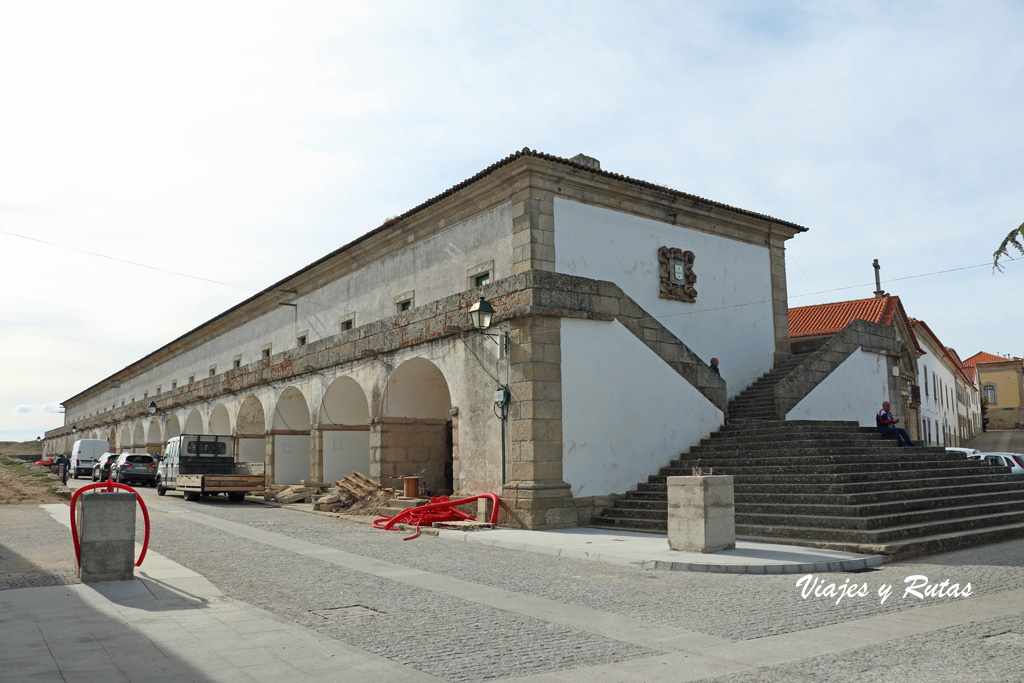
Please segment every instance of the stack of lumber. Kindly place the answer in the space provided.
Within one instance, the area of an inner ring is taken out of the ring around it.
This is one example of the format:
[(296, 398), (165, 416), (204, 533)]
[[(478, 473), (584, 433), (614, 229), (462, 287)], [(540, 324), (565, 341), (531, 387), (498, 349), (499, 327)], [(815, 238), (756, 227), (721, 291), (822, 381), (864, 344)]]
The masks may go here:
[[(333, 486), (328, 489), (324, 483), (324, 489), (317, 492), (325, 494), (316, 500), (314, 510), (337, 512), (367, 497), (381, 488), (379, 484), (371, 479), (355, 471), (353, 474), (333, 482)], [(305, 482), (301, 483), (308, 485), (315, 482)]]

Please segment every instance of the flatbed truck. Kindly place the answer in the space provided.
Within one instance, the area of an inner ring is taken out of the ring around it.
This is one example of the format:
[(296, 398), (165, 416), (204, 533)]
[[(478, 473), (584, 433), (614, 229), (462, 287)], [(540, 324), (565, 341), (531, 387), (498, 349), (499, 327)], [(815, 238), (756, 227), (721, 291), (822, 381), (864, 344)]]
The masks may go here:
[(231, 501), (242, 501), (247, 493), (253, 492), (262, 493), (265, 488), (265, 467), (263, 463), (235, 462), (230, 437), (211, 435), (190, 435), (186, 434), (167, 440), (158, 469), (156, 485), (158, 495), (164, 495), (171, 490), (181, 490), (186, 501), (194, 501), (205, 495), (218, 495), (224, 492)]

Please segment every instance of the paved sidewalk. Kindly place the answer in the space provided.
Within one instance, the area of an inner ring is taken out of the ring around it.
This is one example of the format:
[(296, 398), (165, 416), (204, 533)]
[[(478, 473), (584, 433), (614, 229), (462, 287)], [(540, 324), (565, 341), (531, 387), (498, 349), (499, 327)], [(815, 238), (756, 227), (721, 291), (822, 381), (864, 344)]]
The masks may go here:
[(878, 555), (862, 555), (845, 552), (780, 545), (738, 541), (735, 549), (705, 554), (670, 551), (667, 536), (586, 528), (547, 531), (531, 531), (508, 529), (493, 529), (481, 531), (438, 530), (439, 537), (562, 557), (636, 567), (647, 569), (742, 574), (785, 574), (850, 571), (883, 564), (884, 558)]
[[(0, 681), (73, 681), (114, 683), (124, 681), (204, 682), (209, 681), (252, 681), (337, 680), (340, 671), (350, 680), (437, 681), (434, 677), (328, 637), (225, 596), (204, 577), (150, 550), (141, 567), (135, 569), (136, 580), (0, 590)], [(44, 506), (56, 520), (69, 525), (66, 505)]]

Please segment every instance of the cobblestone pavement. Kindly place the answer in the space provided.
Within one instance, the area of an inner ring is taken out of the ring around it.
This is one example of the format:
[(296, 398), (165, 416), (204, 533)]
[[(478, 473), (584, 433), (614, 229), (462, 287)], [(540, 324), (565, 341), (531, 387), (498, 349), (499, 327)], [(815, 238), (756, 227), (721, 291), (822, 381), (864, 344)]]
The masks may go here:
[[(866, 584), (867, 596), (802, 598), (797, 576), (703, 574), (632, 569), (427, 537), (404, 542), (401, 533), (380, 531), (328, 517), (257, 505), (216, 501), (187, 503), (172, 494), (162, 499), (145, 490), (153, 523), (152, 549), (206, 577), (224, 593), (339, 640), (450, 681), (526, 678), (533, 680), (667, 680), (766, 681), (873, 680), (998, 681), (1021, 680), (1024, 634), (1021, 609), (998, 615), (1000, 601), (1020, 605), (1024, 539), (852, 573), (815, 575), (822, 583)], [(3, 510), (0, 550), (5, 560), (0, 589), (73, 581), (68, 532), (31, 506)], [(970, 597), (904, 597), (905, 580), (915, 575), (972, 588)], [(706, 652), (736, 659), (727, 667), (710, 666), (693, 653)], [(877, 593), (883, 585), (893, 586), (893, 594), (883, 603)]]

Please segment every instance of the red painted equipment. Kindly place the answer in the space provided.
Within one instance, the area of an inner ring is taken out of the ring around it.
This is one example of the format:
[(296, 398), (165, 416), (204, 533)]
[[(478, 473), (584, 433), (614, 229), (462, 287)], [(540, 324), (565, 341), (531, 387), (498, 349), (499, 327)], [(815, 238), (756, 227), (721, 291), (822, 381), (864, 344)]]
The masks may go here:
[(402, 540), (410, 540), (416, 538), (419, 534), (419, 527), (424, 524), (430, 525), (435, 522), (456, 521), (475, 521), (476, 517), (456, 509), (455, 506), (462, 505), (483, 498), (492, 500), (492, 510), (490, 524), (496, 524), (498, 517), (499, 497), (492, 493), (485, 493), (474, 496), (452, 501), (445, 497), (431, 498), (429, 504), (403, 510), (393, 517), (382, 516), (371, 523), (374, 528), (388, 530), (398, 523), (415, 525), (417, 533)]
[(71, 527), (77, 563), (81, 565), (80, 545), (79, 536), (77, 530), (75, 502), (80, 494), (91, 489), (103, 488), (107, 492), (112, 492), (115, 488), (124, 489), (136, 495), (136, 499), (142, 509), (144, 521), (144, 541), (140, 555), (134, 566), (141, 566), (147, 551), (150, 535), (150, 522), (147, 508), (141, 496), (131, 487), (108, 480), (104, 482), (94, 483), (84, 486), (75, 491), (70, 501), (71, 519)]

